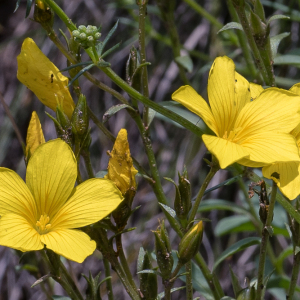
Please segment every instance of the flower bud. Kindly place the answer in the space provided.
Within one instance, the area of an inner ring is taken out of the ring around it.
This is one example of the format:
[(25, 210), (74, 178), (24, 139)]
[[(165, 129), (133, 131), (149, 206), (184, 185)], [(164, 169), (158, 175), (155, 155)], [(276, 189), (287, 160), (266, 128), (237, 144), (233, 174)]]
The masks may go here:
[[(152, 273), (141, 273), (140, 275), (139, 273), (140, 285), (140, 291), (143, 295), (143, 299), (152, 300), (158, 299), (157, 298), (157, 275)], [(149, 256), (148, 252), (144, 252), (144, 255), (142, 260), (141, 271), (144, 270), (150, 270), (152, 269), (152, 265)]]
[(183, 237), (179, 244), (178, 253), (179, 257), (179, 261), (183, 264), (184, 264), (191, 260), (197, 253), (201, 244), (203, 235), (203, 224), (201, 220), (199, 223), (194, 225)]
[(187, 172), (185, 168), (181, 176), (179, 173), (179, 179), (178, 190), (176, 187), (176, 195), (174, 203), (174, 208), (176, 212), (176, 215), (181, 219), (185, 219), (188, 214), (190, 210), (192, 205), (191, 200), (191, 188), (190, 183), (187, 176)]
[(72, 137), (73, 139), (72, 130), (72, 126), (70, 121), (67, 116), (64, 112), (60, 106), (57, 106), (56, 111), (56, 119), (60, 126), (57, 126), (55, 123), (55, 127), (57, 132), (57, 136), (66, 142), (71, 148), (72, 146)]
[(253, 34), (253, 36), (255, 40), (257, 45), (261, 48), (265, 46), (267, 41), (267, 35), (266, 26), (262, 21), (258, 15), (256, 14), (251, 10), (250, 13), (250, 22)]
[(89, 119), (86, 98), (83, 94), (81, 94), (77, 103), (74, 110), (71, 121), (72, 124), (73, 134), (80, 139), (83, 139), (87, 133), (89, 125)]
[(171, 251), (171, 248), (168, 235), (165, 226), (163, 219), (160, 225), (156, 231), (154, 231), (155, 239), (155, 247), (157, 262), (158, 265), (163, 279), (168, 279), (170, 276), (172, 271), (173, 263), (173, 259)]

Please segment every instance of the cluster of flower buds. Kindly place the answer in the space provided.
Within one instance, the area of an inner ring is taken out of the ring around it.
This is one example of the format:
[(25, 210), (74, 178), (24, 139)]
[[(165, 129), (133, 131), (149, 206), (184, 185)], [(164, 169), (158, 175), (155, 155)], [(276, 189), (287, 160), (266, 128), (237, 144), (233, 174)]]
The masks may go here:
[(101, 34), (96, 26), (88, 25), (89, 26), (80, 25), (77, 30), (72, 31), (72, 35), (75, 41), (79, 43), (83, 48), (87, 48), (90, 47), (96, 43), (97, 41), (101, 36)]

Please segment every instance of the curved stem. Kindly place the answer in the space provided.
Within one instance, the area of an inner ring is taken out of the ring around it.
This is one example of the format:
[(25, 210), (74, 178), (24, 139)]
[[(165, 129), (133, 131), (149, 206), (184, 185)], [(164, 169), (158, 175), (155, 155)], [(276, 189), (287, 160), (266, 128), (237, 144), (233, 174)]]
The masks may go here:
[(277, 186), (275, 182), (273, 180), (272, 190), (268, 211), (266, 222), (262, 231), (262, 237), (260, 249), (259, 264), (258, 268), (257, 285), (257, 293), (256, 298), (257, 300), (261, 300), (263, 295), (264, 285), (264, 277), (265, 263), (267, 250), (267, 246), (269, 239), (270, 234), (268, 229), (272, 226), (271, 225), (273, 217), (273, 213), (275, 205), (277, 190)]
[(194, 219), (197, 213), (198, 209), (199, 206), (205, 191), (212, 178), (213, 178), (216, 173), (220, 168), (218, 163), (216, 159), (213, 157), (211, 164), (211, 168), (202, 185), (199, 191), (196, 199), (189, 217), (188, 222), (189, 226)]

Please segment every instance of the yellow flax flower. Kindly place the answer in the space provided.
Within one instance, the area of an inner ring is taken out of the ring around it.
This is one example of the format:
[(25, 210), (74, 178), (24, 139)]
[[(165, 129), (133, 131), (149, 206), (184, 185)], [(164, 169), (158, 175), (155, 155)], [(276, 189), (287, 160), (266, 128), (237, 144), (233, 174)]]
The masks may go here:
[(295, 128), (299, 122), (300, 97), (291, 92), (276, 88), (270, 88), (260, 94), (255, 92), (255, 86), (251, 86), (255, 95), (260, 95), (254, 101), (251, 97), (250, 86), (248, 81), (235, 71), (235, 65), (229, 57), (217, 57), (214, 62), (209, 73), (208, 84), (208, 95), (210, 107), (206, 102), (191, 86), (183, 86), (173, 93), (172, 98), (183, 105), (196, 114), (200, 116), (216, 136), (204, 134), (202, 138), (207, 148), (219, 161), (221, 168), (225, 168), (235, 162), (252, 167), (266, 166), (275, 162), (299, 161), (298, 148), (294, 138), (288, 133)]
[(123, 195), (131, 188), (136, 189), (136, 185), (135, 176), (138, 172), (134, 167), (130, 152), (126, 129), (121, 129), (119, 132), (112, 150), (110, 153), (110, 158), (108, 166), (108, 173), (105, 177), (113, 181), (119, 189)]
[[(296, 162), (286, 162), (284, 163), (278, 163), (267, 166), (262, 169), (264, 177), (274, 180), (281, 191), (285, 196), (291, 200), (295, 199), (300, 193), (300, 164)], [(300, 124), (298, 124), (296, 128), (291, 131), (291, 135), (295, 138), (300, 151)], [(300, 83), (293, 86), (289, 91), (294, 93), (300, 97)], [(300, 123), (300, 118), (297, 120)]]
[(96, 244), (88, 235), (77, 229), (99, 221), (113, 211), (122, 202), (122, 194), (110, 180), (96, 178), (88, 180), (74, 188), (77, 175), (76, 159), (70, 147), (60, 139), (56, 139), (43, 144), (37, 148), (29, 161), (26, 176), (26, 183), (12, 170), (5, 168), (0, 168), (0, 245), (6, 246), (23, 251), (41, 250), (44, 246), (69, 259), (80, 263), (95, 250)]
[(71, 119), (74, 108), (74, 102), (70, 94), (68, 87), (68, 78), (61, 74), (58, 69), (42, 52), (31, 38), (27, 38), (23, 41), (21, 52), (17, 58), (18, 66), (17, 78), (33, 92), (43, 104), (56, 111), (57, 105), (61, 105), (67, 116)]
[(33, 154), (39, 145), (40, 145), (46, 142), (45, 141), (40, 121), (36, 112), (34, 110), (28, 127), (26, 141), (26, 157)]

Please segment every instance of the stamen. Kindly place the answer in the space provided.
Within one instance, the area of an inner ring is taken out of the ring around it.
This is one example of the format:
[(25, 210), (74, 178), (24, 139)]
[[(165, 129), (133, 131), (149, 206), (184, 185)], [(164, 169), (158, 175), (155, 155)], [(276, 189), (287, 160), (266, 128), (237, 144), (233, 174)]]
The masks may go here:
[(37, 231), (41, 234), (44, 234), (48, 232), (51, 228), (51, 224), (48, 224), (50, 220), (49, 216), (48, 215), (44, 213), (44, 214), (40, 216), (40, 218), (36, 223), (36, 227)]

